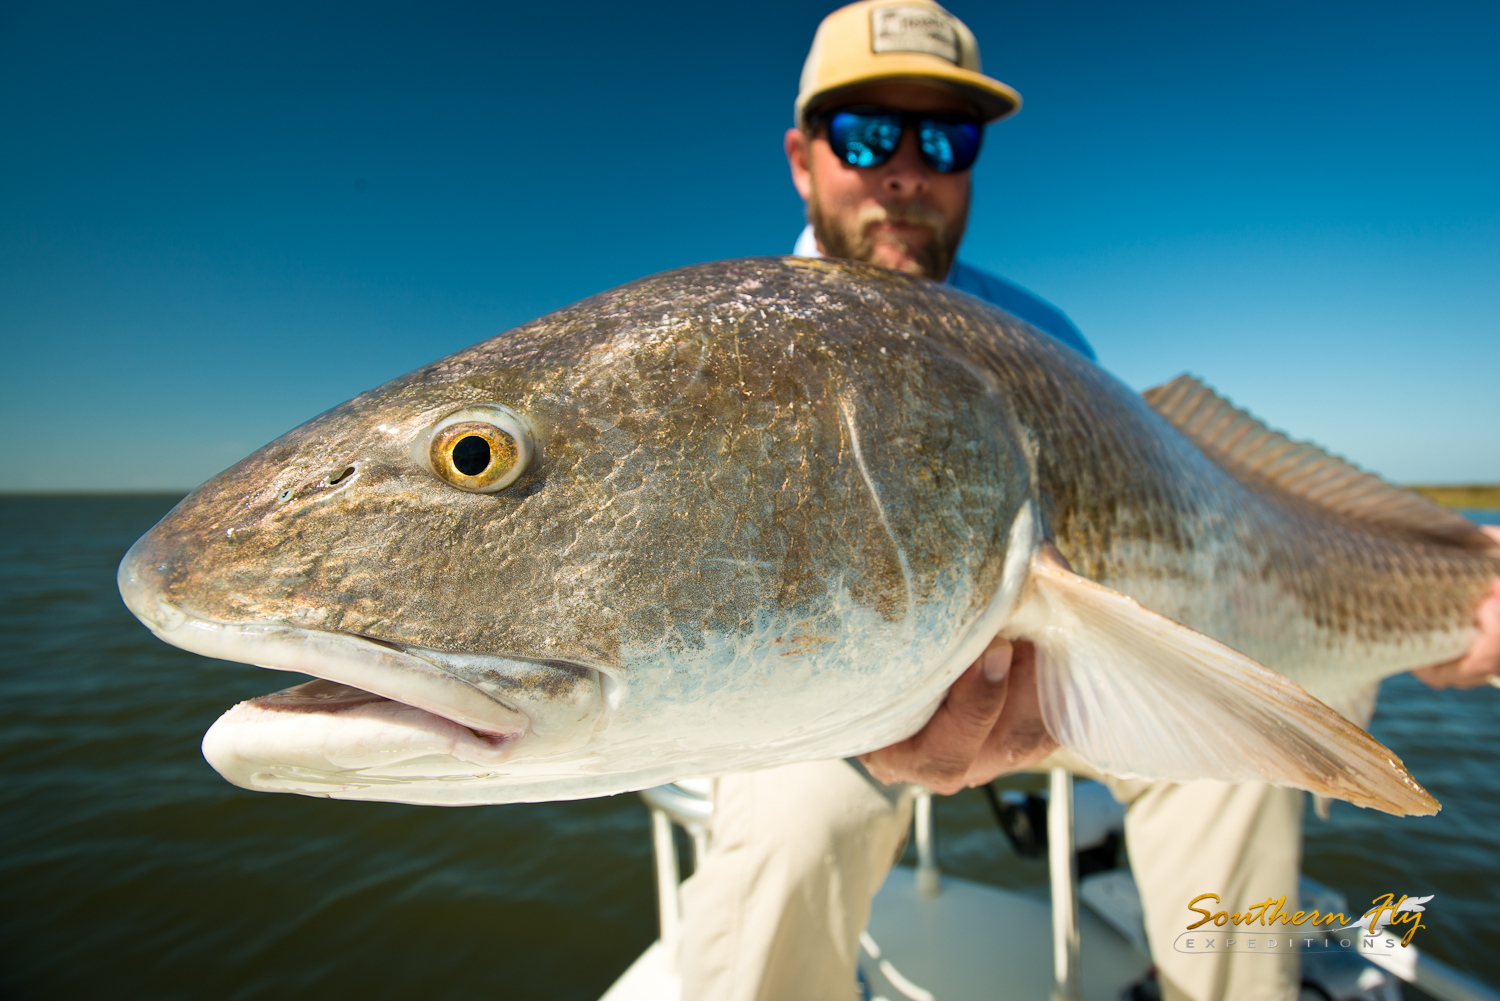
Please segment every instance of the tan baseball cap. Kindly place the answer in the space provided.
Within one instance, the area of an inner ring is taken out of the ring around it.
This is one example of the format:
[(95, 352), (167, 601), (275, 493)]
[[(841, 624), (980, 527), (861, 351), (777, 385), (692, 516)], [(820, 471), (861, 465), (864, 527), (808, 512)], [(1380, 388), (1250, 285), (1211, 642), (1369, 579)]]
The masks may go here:
[(1021, 105), (1020, 95), (1010, 86), (982, 74), (978, 45), (967, 25), (931, 0), (861, 0), (832, 12), (820, 23), (803, 69), (794, 110), (797, 125), (806, 125), (805, 116), (833, 93), (863, 83), (897, 79), (912, 79), (954, 90), (973, 103), (988, 122), (1013, 114)]

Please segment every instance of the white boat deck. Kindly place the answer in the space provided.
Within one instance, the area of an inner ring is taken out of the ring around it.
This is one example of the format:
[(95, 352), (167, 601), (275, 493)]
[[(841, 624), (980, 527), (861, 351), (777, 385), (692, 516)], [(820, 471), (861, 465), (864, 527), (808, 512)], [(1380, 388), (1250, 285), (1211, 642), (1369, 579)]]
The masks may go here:
[[(945, 876), (938, 896), (921, 896), (917, 890), (914, 870), (900, 866), (892, 871), (875, 900), (860, 963), (872, 997), (896, 1001), (969, 1001), (1047, 1001), (1054, 987), (1051, 909), (1047, 902), (995, 887)], [(1082, 1001), (1120, 1001), (1122, 990), (1143, 977), (1151, 964), (1148, 958), (1086, 908), (1079, 913)]]
[[(1048, 1001), (1053, 988), (1051, 915), (1049, 904), (1029, 896), (945, 875), (938, 896), (919, 895), (913, 868), (896, 867), (875, 897), (868, 929), (862, 940), (860, 967), (873, 1001)], [(1120, 1001), (1122, 989), (1144, 976), (1150, 960), (1090, 911), (1080, 913), (1082, 1001)], [(667, 971), (660, 942), (655, 943), (621, 976), (600, 1001), (680, 1001), (680, 984), (675, 973)]]
[[(1076, 880), (1074, 860), (1075, 833), (1082, 827), (1087, 845), (1105, 834), (1110, 819), (1123, 822), (1123, 810), (1100, 788), (1084, 785), (1076, 797), (1070, 776), (1054, 769), (1046, 811), (1051, 900), (939, 874), (932, 834), (932, 797), (920, 789), (914, 809), (917, 868), (895, 867), (875, 897), (867, 930), (862, 934), (858, 970), (867, 1001), (1128, 1001), (1130, 987), (1141, 982), (1151, 968), (1139, 894), (1129, 869), (1111, 869)], [(650, 946), (603, 996), (601, 1001), (681, 1001), (681, 986), (675, 962), (682, 926), (678, 857), (670, 826), (676, 822), (693, 837), (695, 854), (707, 849), (712, 808), (711, 783), (693, 780), (642, 792), (651, 808), (662, 938)], [(1357, 952), (1309, 953), (1303, 957), (1303, 998), (1309, 1001), (1401, 1001), (1403, 980), (1439, 1001), (1500, 1001), (1500, 993), (1409, 946), (1392, 955), (1366, 949), (1363, 940)], [(1317, 901), (1323, 911), (1348, 910), (1341, 893), (1303, 877), (1298, 893), (1303, 901)], [(1084, 805), (1081, 826), (1074, 805)]]

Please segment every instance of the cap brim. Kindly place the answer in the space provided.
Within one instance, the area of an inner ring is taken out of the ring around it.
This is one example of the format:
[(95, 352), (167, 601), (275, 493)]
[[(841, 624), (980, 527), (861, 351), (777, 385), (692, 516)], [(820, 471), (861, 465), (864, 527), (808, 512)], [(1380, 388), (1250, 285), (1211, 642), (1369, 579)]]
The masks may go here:
[(1019, 93), (1008, 85), (977, 72), (950, 65), (935, 67), (931, 58), (917, 55), (909, 57), (885, 57), (878, 72), (866, 72), (826, 82), (817, 92), (809, 96), (801, 110), (802, 119), (837, 96), (839, 92), (861, 85), (885, 81), (904, 80), (954, 91), (974, 104), (975, 108), (986, 122), (997, 121), (1018, 111), (1022, 102)]

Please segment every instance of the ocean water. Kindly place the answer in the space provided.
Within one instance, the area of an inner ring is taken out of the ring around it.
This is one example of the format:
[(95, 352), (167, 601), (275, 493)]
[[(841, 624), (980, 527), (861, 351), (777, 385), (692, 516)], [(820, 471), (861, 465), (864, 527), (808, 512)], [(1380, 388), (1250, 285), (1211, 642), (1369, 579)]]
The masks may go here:
[[(120, 604), (113, 579), (123, 551), (177, 500), (168, 496), (0, 497), (0, 998), (294, 999), (443, 997), (596, 998), (656, 935), (647, 813), (635, 795), (574, 803), (448, 809), (342, 802), (244, 792), (220, 780), (198, 755), (200, 735), (231, 703), (293, 683), (259, 669), (203, 659), (156, 641)], [(1446, 806), (1436, 818), (1397, 819), (1336, 803), (1329, 822), (1308, 819), (1306, 871), (1360, 904), (1381, 893), (1436, 894), (1418, 944), (1463, 971), (1500, 985), (1500, 689), (1439, 694), (1404, 676), (1386, 683), (1373, 728)], [(940, 860), (947, 870), (985, 882), (1033, 890), (1045, 884), (1045, 866), (1013, 855), (996, 830), (978, 791), (938, 802)]]

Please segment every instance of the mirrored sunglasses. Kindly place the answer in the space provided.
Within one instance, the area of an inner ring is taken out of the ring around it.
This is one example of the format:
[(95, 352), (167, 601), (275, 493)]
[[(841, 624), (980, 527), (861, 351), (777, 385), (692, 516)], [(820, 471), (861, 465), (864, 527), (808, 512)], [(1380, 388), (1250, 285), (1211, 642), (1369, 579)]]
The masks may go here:
[(898, 148), (906, 129), (915, 124), (920, 155), (929, 168), (940, 173), (960, 172), (969, 169), (977, 158), (983, 135), (983, 123), (972, 116), (955, 113), (912, 112), (872, 106), (840, 108), (818, 116), (813, 120), (814, 128), (827, 124), (829, 146), (844, 162), (857, 167), (877, 167), (886, 163)]

